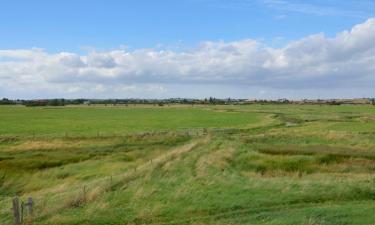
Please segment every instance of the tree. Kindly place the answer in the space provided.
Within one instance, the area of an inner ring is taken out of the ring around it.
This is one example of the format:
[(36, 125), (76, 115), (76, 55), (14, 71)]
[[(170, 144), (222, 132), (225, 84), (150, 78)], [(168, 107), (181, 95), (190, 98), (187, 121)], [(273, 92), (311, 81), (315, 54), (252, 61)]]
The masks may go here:
[(6, 98), (2, 98), (4, 99), (0, 100), (0, 105), (10, 105), (15, 104), (15, 102)]
[(65, 104), (65, 99), (52, 99), (48, 101), (48, 105), (53, 106), (64, 106)]

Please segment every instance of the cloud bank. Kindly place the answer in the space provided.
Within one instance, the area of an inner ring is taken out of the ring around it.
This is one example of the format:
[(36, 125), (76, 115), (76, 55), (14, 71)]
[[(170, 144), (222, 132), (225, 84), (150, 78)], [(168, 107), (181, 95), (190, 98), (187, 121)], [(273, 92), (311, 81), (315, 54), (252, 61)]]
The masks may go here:
[(333, 95), (349, 95), (366, 95), (375, 93), (371, 91), (375, 83), (375, 17), (355, 26), (350, 30), (339, 33), (334, 37), (327, 37), (323, 34), (315, 34), (296, 41), (292, 41), (282, 48), (272, 48), (263, 43), (250, 39), (231, 42), (205, 42), (192, 49), (180, 51), (148, 49), (127, 50), (121, 49), (101, 52), (93, 51), (83, 55), (68, 52), (50, 53), (42, 49), (0, 50), (0, 96), (27, 98), (54, 97), (96, 97), (100, 98), (113, 97), (202, 97), (212, 94), (235, 97), (260, 97), (266, 93), (274, 93), (264, 97), (308, 97), (309, 93), (320, 93), (328, 96), (333, 89), (338, 91)]

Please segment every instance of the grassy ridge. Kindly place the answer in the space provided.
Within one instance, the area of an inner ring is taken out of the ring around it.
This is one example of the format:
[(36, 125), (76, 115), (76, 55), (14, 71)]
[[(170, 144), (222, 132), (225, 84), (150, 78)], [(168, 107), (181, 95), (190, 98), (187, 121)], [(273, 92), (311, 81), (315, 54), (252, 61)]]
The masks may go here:
[[(117, 122), (126, 127), (120, 128), (115, 126), (107, 132), (119, 129), (132, 131), (120, 117), (121, 112), (132, 116), (140, 120), (135, 131), (144, 129), (140, 116), (151, 121), (158, 117), (165, 123), (162, 128), (156, 123), (148, 128), (156, 129), (174, 129), (183, 123), (183, 127), (208, 127), (208, 133), (194, 136), (182, 133), (136, 134), (125, 136), (90, 137), (68, 138), (56, 136), (51, 138), (22, 136), (23, 128), (19, 130), (16, 138), (2, 137), (0, 144), (0, 206), (0, 224), (8, 224), (12, 221), (9, 209), (11, 197), (17, 195), (22, 197), (33, 196), (36, 202), (35, 217), (28, 220), (29, 224), (301, 224), (305, 225), (320, 224), (372, 224), (375, 219), (375, 151), (375, 134), (370, 125), (375, 121), (373, 107), (355, 106), (332, 106), (255, 105), (251, 106), (222, 106), (195, 108), (175, 108), (81, 109), (80, 113), (93, 113), (89, 110), (109, 110), (108, 115), (118, 113)], [(68, 115), (72, 109), (57, 109), (59, 115)], [(227, 130), (216, 130), (209, 127), (232, 128)], [(39, 129), (46, 133), (52, 127)], [(105, 121), (100, 113), (94, 115)], [(60, 117), (52, 117), (59, 124)], [(165, 113), (169, 115), (168, 119), (162, 118)], [(11, 107), (6, 109), (10, 112), (15, 109)], [(18, 115), (27, 115), (28, 110)], [(349, 128), (346, 123), (355, 124)]]

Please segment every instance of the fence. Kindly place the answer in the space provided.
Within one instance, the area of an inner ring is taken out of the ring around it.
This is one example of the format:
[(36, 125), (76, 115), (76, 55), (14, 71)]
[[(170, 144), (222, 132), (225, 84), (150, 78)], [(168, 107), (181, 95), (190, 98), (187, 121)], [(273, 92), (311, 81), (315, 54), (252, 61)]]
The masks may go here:
[(33, 213), (33, 204), (34, 206), (33, 199), (30, 197), (28, 198), (26, 202), (21, 201), (21, 204), (18, 197), (14, 197), (16, 198), (13, 198), (12, 203), (13, 207), (12, 208), (14, 220), (14, 225), (20, 225), (24, 220), (26, 216), (28, 217), (32, 217)]
[(122, 137), (140, 136), (157, 135), (166, 135), (171, 134), (180, 135), (199, 136), (206, 135), (209, 133), (213, 133), (217, 134), (221, 133), (230, 134), (235, 133), (242, 130), (247, 130), (244, 128), (181, 128), (183, 129), (167, 130), (157, 130), (137, 132), (138, 131), (132, 132), (113, 132), (115, 133), (98, 131), (90, 134), (85, 135), (77, 133), (71, 132), (66, 132), (50, 134), (38, 134), (34, 132), (28, 135), (0, 135), (0, 142), (2, 138), (5, 141), (9, 140), (9, 141), (18, 139), (19, 138), (27, 138), (31, 139), (42, 138), (78, 138), (76, 139), (83, 138), (99, 138)]

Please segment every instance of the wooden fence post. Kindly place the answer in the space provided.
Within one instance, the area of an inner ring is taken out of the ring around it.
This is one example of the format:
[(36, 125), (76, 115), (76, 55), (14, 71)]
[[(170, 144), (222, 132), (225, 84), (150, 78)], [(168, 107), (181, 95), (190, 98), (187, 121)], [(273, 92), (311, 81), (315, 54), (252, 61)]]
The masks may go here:
[(86, 201), (86, 187), (84, 184), (83, 189), (83, 203), (82, 201), (83, 205)]
[(21, 223), (20, 218), (20, 214), (19, 210), (20, 208), (19, 201), (18, 197), (14, 197), (16, 198), (13, 198), (13, 209), (14, 221), (14, 225), (19, 225)]
[(23, 201), (21, 201), (21, 206), (20, 204), (21, 208), (20, 219), (20, 224), (22, 224), (24, 217), (24, 207), (25, 205)]
[(33, 215), (33, 201), (32, 197), (29, 197), (26, 204), (28, 210), (26, 211), (28, 211), (28, 215), (31, 216)]

